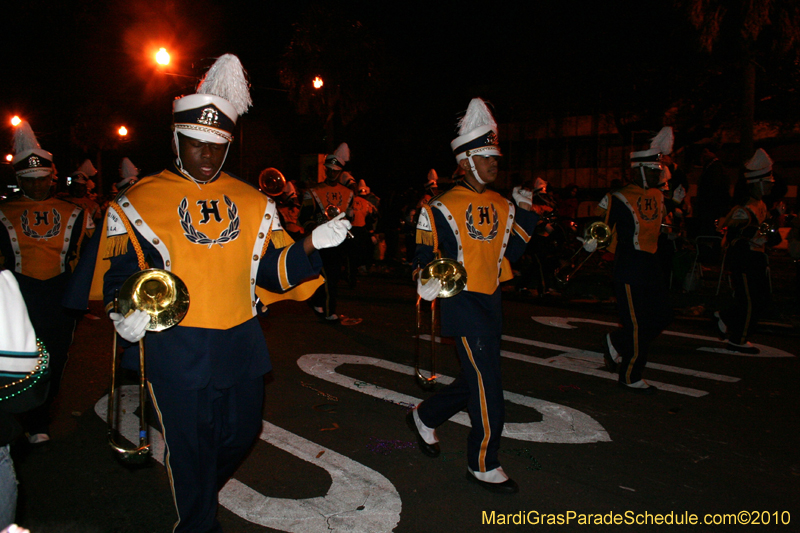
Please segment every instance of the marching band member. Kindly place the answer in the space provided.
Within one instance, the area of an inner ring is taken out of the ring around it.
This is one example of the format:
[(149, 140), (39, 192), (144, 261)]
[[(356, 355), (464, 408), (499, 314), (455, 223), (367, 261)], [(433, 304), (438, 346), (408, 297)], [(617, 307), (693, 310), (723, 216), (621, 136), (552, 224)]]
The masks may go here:
[[(300, 224), (308, 231), (327, 222), (326, 209), (333, 205), (342, 213), (352, 214), (352, 203), (356, 192), (341, 183), (344, 167), (350, 159), (350, 151), (347, 143), (343, 143), (331, 154), (327, 155), (324, 165), (325, 169), (325, 181), (310, 186), (304, 193), (301, 210), (299, 217)], [(310, 302), (317, 316), (331, 323), (337, 323), (341, 320), (337, 312), (338, 288), (343, 262), (343, 251), (337, 247), (319, 252), (322, 258), (325, 283), (317, 289)]]
[(516, 493), (519, 486), (503, 472), (498, 456), (500, 438), (504, 423), (504, 403), (500, 367), (500, 342), (502, 322), (500, 282), (511, 278), (510, 263), (522, 254), (536, 224), (537, 216), (530, 211), (532, 192), (516, 188), (513, 195), (516, 205), (486, 187), (497, 179), (500, 152), (495, 121), (483, 100), (475, 98), (470, 103), (466, 113), (459, 123), (459, 136), (450, 143), (458, 164), (465, 172), (464, 180), (423, 207), (417, 227), (417, 250), (414, 262), (417, 291), (421, 298), (432, 302), (437, 296), (442, 284), (435, 277), (423, 284), (418, 273), (435, 257), (436, 251), (461, 263), (467, 271), (467, 286), (457, 295), (441, 300), (441, 335), (455, 336), (461, 371), (455, 381), (417, 406), (405, 419), (416, 436), (420, 450), (429, 457), (437, 457), (440, 451), (435, 429), (466, 407), (468, 411), (472, 427), (468, 437), (468, 464), (467, 479), (492, 492)]
[(199, 533), (221, 530), (216, 518), (219, 490), (233, 474), (261, 431), (265, 374), (272, 369), (267, 346), (256, 316), (256, 284), (275, 292), (285, 291), (320, 271), (321, 262), (315, 250), (342, 243), (350, 223), (338, 218), (319, 226), (301, 242), (281, 248), (284, 237), (275, 202), (250, 185), (222, 171), (238, 117), (251, 106), (247, 80), (238, 57), (226, 53), (217, 60), (201, 82), (196, 93), (173, 101), (173, 163), (159, 174), (143, 178), (117, 198), (108, 209), (106, 255), (111, 265), (105, 275), (104, 300), (111, 310), (116, 291), (130, 275), (149, 266), (169, 270), (185, 282), (192, 302), (183, 321), (170, 329), (145, 335), (150, 316), (139, 309), (126, 316), (110, 312), (116, 331), (130, 343), (145, 338), (147, 359), (146, 376), (166, 445), (165, 462), (179, 519), (172, 531)]
[(51, 196), (51, 186), (53, 171), (53, 155), (41, 148), (29, 124), (23, 121), (16, 129), (14, 135), (15, 154), (12, 163), (21, 194), (7, 199), (0, 203), (0, 217), (5, 231), (0, 231), (0, 255), (5, 258), (4, 267), (14, 273), (25, 301), (34, 330), (47, 347), (51, 355), (50, 391), (44, 404), (27, 413), (23, 425), (32, 444), (49, 442), (49, 408), (59, 390), (61, 376), (66, 365), (76, 320), (60, 304), (71, 274), (70, 262), (78, 253), (84, 237), (84, 211), (78, 206)]
[[(780, 241), (779, 234), (766, 231), (762, 227), (768, 217), (768, 210), (761, 197), (770, 193), (774, 182), (772, 171), (772, 161), (764, 149), (758, 149), (750, 160), (745, 163), (743, 178), (747, 194), (718, 224), (718, 230), (725, 232), (723, 246), (727, 248), (727, 264), (731, 271), (736, 301), (728, 310), (715, 313), (721, 335), (728, 339), (727, 349), (746, 354), (758, 354), (760, 350), (746, 340), (762, 312), (769, 302), (771, 293), (768, 274), (768, 258), (765, 252), (765, 245), (777, 245)], [(778, 236), (776, 240), (770, 240), (773, 234)]]
[[(608, 370), (619, 374), (618, 385), (625, 390), (642, 394), (653, 394), (657, 390), (642, 379), (649, 345), (671, 321), (672, 315), (668, 300), (668, 294), (656, 252), (664, 210), (661, 186), (666, 177), (661, 159), (662, 154), (670, 154), (673, 143), (673, 135), (671, 127), (664, 127), (653, 139), (649, 149), (631, 153), (631, 181), (622, 188), (603, 197), (599, 205), (600, 214), (605, 216), (605, 221), (616, 233), (616, 246), (613, 282), (621, 328), (608, 334), (603, 342), (604, 360)], [(583, 244), (586, 251), (593, 251), (594, 238)]]

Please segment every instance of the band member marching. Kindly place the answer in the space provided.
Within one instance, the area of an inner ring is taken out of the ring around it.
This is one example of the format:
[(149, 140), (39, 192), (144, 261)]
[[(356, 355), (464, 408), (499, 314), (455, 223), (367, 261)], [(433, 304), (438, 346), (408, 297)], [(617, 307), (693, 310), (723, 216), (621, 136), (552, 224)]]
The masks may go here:
[(537, 216), (530, 211), (532, 192), (515, 188), (513, 195), (515, 204), (486, 187), (497, 179), (500, 152), (495, 121), (484, 102), (477, 97), (470, 102), (467, 112), (460, 122), (459, 136), (450, 143), (458, 165), (465, 173), (463, 181), (422, 207), (417, 228), (417, 248), (414, 264), (418, 296), (429, 301), (435, 300), (441, 288), (441, 282), (433, 277), (423, 284), (420, 272), (435, 256), (435, 251), (462, 264), (467, 272), (467, 285), (460, 293), (440, 301), (442, 336), (455, 336), (461, 371), (455, 381), (419, 405), (407, 417), (407, 423), (417, 437), (420, 449), (426, 456), (437, 457), (440, 451), (435, 429), (464, 408), (468, 409), (472, 428), (468, 437), (468, 464), (467, 479), (492, 492), (516, 493), (519, 486), (504, 473), (498, 458), (500, 438), (504, 423), (504, 403), (500, 367), (500, 342), (502, 319), (500, 282), (512, 278), (509, 261), (516, 260), (524, 251), (536, 224)]
[[(673, 142), (672, 128), (666, 126), (653, 139), (649, 149), (631, 153), (631, 181), (619, 190), (604, 196), (599, 205), (599, 212), (615, 233), (616, 244), (613, 283), (621, 327), (607, 335), (603, 344), (604, 358), (607, 369), (619, 374), (618, 385), (625, 390), (642, 394), (653, 394), (657, 389), (642, 379), (649, 345), (673, 319), (667, 292), (656, 251), (664, 213), (663, 194), (660, 188), (666, 178), (660, 156), (671, 153)], [(591, 245), (591, 240), (583, 246)]]
[(723, 247), (727, 247), (727, 264), (731, 271), (735, 297), (735, 302), (729, 309), (716, 313), (718, 327), (722, 336), (728, 339), (727, 349), (746, 354), (758, 354), (760, 350), (746, 340), (769, 302), (771, 293), (768, 274), (768, 259), (764, 247), (780, 244), (780, 234), (770, 230), (767, 220), (769, 212), (762, 198), (770, 192), (773, 186), (772, 161), (764, 149), (758, 149), (750, 160), (745, 163), (743, 179), (747, 195), (718, 223), (718, 230), (725, 232)]
[(227, 54), (216, 60), (195, 93), (173, 101), (173, 163), (159, 174), (143, 178), (120, 195), (108, 209), (106, 255), (111, 265), (105, 275), (104, 300), (111, 311), (117, 290), (131, 274), (149, 267), (169, 270), (185, 282), (191, 301), (186, 317), (176, 327), (146, 334), (150, 316), (139, 309), (127, 316), (110, 312), (116, 331), (128, 342), (146, 341), (146, 376), (166, 444), (165, 462), (179, 519), (172, 531), (197, 533), (221, 531), (216, 518), (219, 490), (233, 474), (261, 431), (265, 374), (272, 369), (267, 346), (256, 315), (256, 285), (274, 292), (286, 291), (318, 272), (322, 264), (315, 250), (340, 244), (344, 239), (350, 222), (338, 218), (319, 226), (305, 240), (286, 246), (275, 202), (253, 187), (222, 171), (238, 117), (251, 106), (247, 78), (237, 57)]
[[(300, 225), (304, 227), (306, 232), (326, 222), (328, 218), (326, 214), (331, 206), (341, 213), (350, 213), (355, 192), (341, 183), (344, 166), (350, 159), (350, 151), (347, 143), (341, 143), (333, 153), (325, 157), (325, 180), (308, 188), (304, 193), (301, 210), (299, 216)], [(343, 252), (339, 247), (319, 252), (322, 258), (325, 284), (319, 287), (310, 301), (316, 315), (331, 323), (337, 323), (341, 320), (337, 313), (338, 287), (343, 265)]]
[(51, 196), (54, 156), (41, 148), (29, 124), (23, 121), (14, 132), (15, 153), (12, 162), (20, 192), (19, 196), (13, 196), (0, 203), (0, 218), (3, 228), (0, 232), (0, 255), (4, 259), (2, 267), (13, 272), (25, 301), (34, 330), (50, 351), (50, 388), (47, 401), (26, 415), (23, 425), (31, 443), (38, 444), (50, 441), (49, 408), (59, 390), (60, 380), (67, 361), (76, 320), (60, 304), (71, 275), (70, 263), (80, 249), (84, 235), (84, 211), (79, 207)]

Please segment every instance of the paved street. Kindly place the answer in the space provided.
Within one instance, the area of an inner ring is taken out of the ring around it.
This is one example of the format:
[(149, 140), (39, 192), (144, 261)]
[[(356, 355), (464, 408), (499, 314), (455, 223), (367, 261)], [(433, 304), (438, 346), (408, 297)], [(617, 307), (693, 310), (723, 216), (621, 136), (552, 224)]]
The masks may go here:
[[(603, 370), (599, 342), (616, 321), (614, 307), (600, 298), (536, 300), (506, 295), (503, 368), (507, 412), (501, 459), (505, 470), (520, 484), (520, 493), (511, 497), (489, 494), (465, 480), (467, 419), (463, 413), (439, 428), (442, 456), (432, 460), (420, 454), (404, 421), (408, 406), (427, 396), (414, 382), (414, 286), (399, 277), (361, 277), (357, 289), (342, 288), (341, 314), (364, 319), (354, 326), (321, 324), (304, 303), (286, 302), (274, 305), (262, 323), (275, 367), (268, 378), (262, 439), (221, 495), (220, 521), (227, 532), (471, 532), (486, 529), (485, 520), (508, 521), (507, 530), (535, 530), (536, 524), (512, 525), (521, 517), (534, 521), (549, 512), (570, 520), (556, 531), (608, 531), (609, 525), (579, 525), (580, 518), (601, 519), (645, 520), (645, 513), (667, 515), (676, 523), (691, 515), (748, 513), (748, 520), (765, 522), (756, 531), (797, 531), (800, 515), (797, 498), (800, 469), (797, 407), (800, 402), (797, 330), (783, 314), (751, 338), (763, 349), (761, 358), (725, 352), (705, 313), (685, 312), (693, 305), (682, 299), (677, 319), (652, 347), (646, 378), (661, 389), (654, 397), (642, 397), (616, 388), (615, 377)], [(170, 532), (174, 514), (166, 472), (157, 461), (143, 469), (121, 466), (106, 443), (105, 409), (112, 330), (110, 321), (84, 319), (79, 323), (52, 429), (53, 441), (42, 448), (15, 450), (21, 495), (18, 522), (35, 533)], [(453, 377), (458, 370), (453, 348), (446, 339), (438, 345), (437, 373)], [(122, 431), (132, 436), (138, 427), (133, 404), (127, 404)], [(628, 531), (663, 531), (699, 529), (665, 525), (630, 525)], [(743, 527), (731, 524), (704, 528), (710, 531), (745, 531)], [(154, 431), (157, 460), (164, 445)]]

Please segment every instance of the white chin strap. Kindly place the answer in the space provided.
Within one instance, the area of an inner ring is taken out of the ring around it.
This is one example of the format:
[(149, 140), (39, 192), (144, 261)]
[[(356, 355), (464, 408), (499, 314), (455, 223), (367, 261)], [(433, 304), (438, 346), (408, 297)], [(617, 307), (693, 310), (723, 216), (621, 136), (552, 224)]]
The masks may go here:
[[(177, 156), (176, 162), (179, 170), (182, 174), (190, 179), (201, 189), (201, 185), (207, 183), (199, 181), (187, 171), (184, 169), (180, 154), (180, 145), (178, 141), (178, 132), (173, 130), (173, 136), (176, 148)], [(226, 152), (222, 162), (214, 178), (220, 174), (228, 154), (231, 142), (228, 142), (226, 148)]]
[(648, 183), (644, 173), (644, 166), (638, 166), (641, 178), (641, 183), (642, 187), (646, 190), (649, 189)]
[(476, 180), (482, 185), (486, 185), (487, 183), (481, 179), (474, 165), (473, 158), (472, 154), (471, 155), (467, 157), (467, 158), (469, 162), (472, 173)]

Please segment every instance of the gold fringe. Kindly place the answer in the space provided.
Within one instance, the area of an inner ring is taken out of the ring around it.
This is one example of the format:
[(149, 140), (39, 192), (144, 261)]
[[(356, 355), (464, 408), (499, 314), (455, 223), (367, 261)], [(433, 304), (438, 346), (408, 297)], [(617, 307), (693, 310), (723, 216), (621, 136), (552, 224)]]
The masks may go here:
[(433, 232), (424, 230), (418, 229), (416, 233), (416, 244), (421, 244), (429, 246), (435, 246), (435, 237)]
[(280, 249), (285, 247), (293, 243), (292, 239), (283, 231), (273, 231), (272, 234), (271, 240), (275, 248)]
[(105, 251), (104, 254), (103, 259), (108, 259), (125, 254), (128, 248), (129, 238), (128, 233), (107, 238)]

